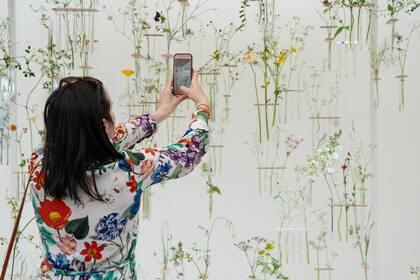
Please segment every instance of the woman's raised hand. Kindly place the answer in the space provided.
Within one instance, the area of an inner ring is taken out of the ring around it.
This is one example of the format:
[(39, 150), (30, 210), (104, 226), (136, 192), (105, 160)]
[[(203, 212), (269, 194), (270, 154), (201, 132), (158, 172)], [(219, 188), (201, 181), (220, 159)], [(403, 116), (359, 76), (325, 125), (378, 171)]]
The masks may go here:
[(194, 71), (192, 76), (191, 85), (189, 88), (184, 86), (181, 86), (179, 90), (180, 94), (186, 96), (190, 99), (195, 102), (196, 105), (203, 104), (208, 106), (209, 104), (208, 99), (204, 93), (198, 79), (198, 72)]
[(171, 115), (176, 109), (179, 104), (186, 99), (187, 99), (187, 96), (183, 94), (177, 95), (172, 94), (173, 79), (170, 79), (163, 90), (161, 91), (159, 101), (156, 112), (151, 113), (152, 118), (158, 123), (162, 121)]

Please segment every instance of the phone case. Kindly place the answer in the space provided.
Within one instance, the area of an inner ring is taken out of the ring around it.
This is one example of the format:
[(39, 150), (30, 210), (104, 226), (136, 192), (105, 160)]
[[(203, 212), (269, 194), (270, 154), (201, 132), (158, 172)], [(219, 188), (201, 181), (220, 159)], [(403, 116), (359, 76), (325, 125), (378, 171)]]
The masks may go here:
[(176, 57), (182, 55), (186, 55), (190, 56), (191, 60), (191, 65), (190, 80), (192, 79), (193, 67), (193, 57), (191, 53), (175, 53), (173, 57), (173, 77), (174, 81), (172, 89), (172, 94), (177, 95), (174, 91), (175, 89), (175, 61)]

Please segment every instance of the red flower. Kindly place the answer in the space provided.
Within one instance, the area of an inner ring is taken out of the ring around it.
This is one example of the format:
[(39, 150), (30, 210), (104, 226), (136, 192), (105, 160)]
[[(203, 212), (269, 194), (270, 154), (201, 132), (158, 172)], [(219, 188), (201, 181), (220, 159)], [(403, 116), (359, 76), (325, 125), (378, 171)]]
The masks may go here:
[(39, 191), (43, 186), (44, 188), (45, 182), (45, 173), (44, 171), (38, 172), (40, 171), (35, 171), (34, 175), (33, 182), (36, 183), (36, 189)]
[(101, 252), (104, 248), (104, 246), (98, 246), (96, 242), (97, 241), (93, 241), (89, 244), (88, 242), (84, 242), (84, 244), (86, 248), (81, 251), (80, 253), (81, 255), (85, 255), (85, 261), (88, 262), (93, 258), (96, 260), (98, 260), (102, 258)]
[(125, 138), (126, 132), (127, 134), (126, 127), (122, 124), (121, 124), (116, 127), (115, 135), (112, 137), (112, 141), (115, 142), (120, 141)]
[(48, 226), (57, 230), (63, 229), (66, 225), (71, 214), (71, 210), (63, 201), (59, 199), (55, 199), (51, 200), (46, 199), (40, 203), (40, 208), (37, 209), (42, 219), (46, 224)]
[(126, 186), (130, 187), (130, 192), (135, 192), (137, 188), (137, 182), (134, 175), (131, 175), (131, 177), (130, 181), (126, 182)]
[(153, 148), (145, 148), (143, 149), (145, 153), (151, 153), (154, 157), (155, 155), (155, 153), (157, 150)]
[(178, 143), (183, 144), (191, 144), (192, 143), (191, 139), (182, 139), (178, 141)]

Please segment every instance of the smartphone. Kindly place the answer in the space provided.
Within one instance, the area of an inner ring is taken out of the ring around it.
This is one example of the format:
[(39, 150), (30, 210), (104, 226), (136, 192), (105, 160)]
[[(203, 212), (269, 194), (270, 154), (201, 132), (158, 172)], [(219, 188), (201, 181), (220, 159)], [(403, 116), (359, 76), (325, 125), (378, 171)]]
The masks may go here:
[(186, 87), (190, 87), (191, 84), (192, 74), (193, 69), (192, 66), (193, 59), (191, 54), (189, 53), (175, 53), (173, 59), (173, 75), (174, 80), (172, 92), (173, 94), (177, 94), (178, 91), (181, 85), (185, 86)]

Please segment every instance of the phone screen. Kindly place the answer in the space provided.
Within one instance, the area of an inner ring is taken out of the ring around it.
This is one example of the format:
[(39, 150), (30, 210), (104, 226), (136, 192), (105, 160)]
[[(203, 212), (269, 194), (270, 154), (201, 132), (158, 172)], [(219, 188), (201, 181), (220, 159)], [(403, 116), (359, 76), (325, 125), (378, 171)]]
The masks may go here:
[(192, 58), (191, 55), (187, 54), (181, 54), (179, 55), (175, 55), (174, 60), (174, 92), (178, 92), (177, 91), (181, 85), (185, 86), (186, 87), (190, 87), (191, 81), (192, 62)]

